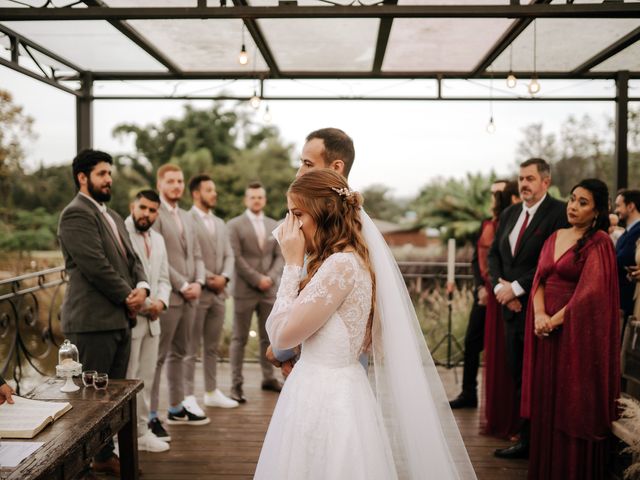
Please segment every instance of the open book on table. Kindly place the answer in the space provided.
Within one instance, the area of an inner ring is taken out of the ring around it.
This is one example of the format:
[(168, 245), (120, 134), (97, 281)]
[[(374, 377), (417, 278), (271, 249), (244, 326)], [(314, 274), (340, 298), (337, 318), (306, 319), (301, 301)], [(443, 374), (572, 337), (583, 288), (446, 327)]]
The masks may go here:
[(59, 418), (72, 408), (71, 404), (67, 402), (55, 402), (32, 400), (17, 396), (13, 396), (14, 404), (9, 404), (6, 402), (0, 406), (0, 437), (5, 438), (33, 438), (50, 423), (51, 423)]

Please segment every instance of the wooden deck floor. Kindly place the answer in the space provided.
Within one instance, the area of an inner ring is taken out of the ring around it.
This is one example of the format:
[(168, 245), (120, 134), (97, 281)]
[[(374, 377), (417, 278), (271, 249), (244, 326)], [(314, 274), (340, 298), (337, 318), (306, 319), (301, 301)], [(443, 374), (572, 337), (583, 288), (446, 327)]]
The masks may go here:
[[(200, 427), (178, 426), (167, 427), (172, 437), (171, 450), (163, 453), (140, 452), (140, 465), (144, 479), (172, 480), (183, 479), (190, 480), (203, 479), (212, 480), (225, 479), (236, 480), (252, 478), (271, 414), (277, 400), (277, 394), (260, 391), (260, 370), (258, 364), (245, 364), (245, 394), (248, 399), (247, 403), (235, 409), (205, 408), (212, 421), (209, 425)], [(478, 412), (474, 409), (454, 412), (479, 480), (518, 480), (526, 478), (527, 461), (508, 461), (494, 458), (492, 451), (509, 443), (478, 434)], [(441, 376), (448, 394), (453, 397), (460, 389), (455, 383), (454, 372), (442, 369)], [(230, 373), (228, 364), (220, 364), (218, 377), (221, 389), (228, 394)], [(199, 401), (202, 397), (203, 389), (201, 365), (198, 364), (196, 391)], [(161, 399), (161, 411), (166, 413), (166, 388), (163, 383)], [(459, 370), (458, 379), (462, 376)]]

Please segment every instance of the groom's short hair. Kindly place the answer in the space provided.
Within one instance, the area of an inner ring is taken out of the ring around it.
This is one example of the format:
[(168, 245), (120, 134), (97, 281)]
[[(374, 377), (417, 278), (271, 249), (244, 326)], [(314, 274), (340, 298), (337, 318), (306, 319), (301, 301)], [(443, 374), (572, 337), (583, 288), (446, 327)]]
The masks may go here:
[(313, 139), (321, 139), (324, 143), (324, 162), (327, 167), (335, 160), (342, 160), (344, 164), (344, 176), (347, 178), (354, 162), (355, 155), (355, 151), (352, 139), (342, 130), (335, 128), (324, 128), (311, 132), (306, 138), (307, 142)]

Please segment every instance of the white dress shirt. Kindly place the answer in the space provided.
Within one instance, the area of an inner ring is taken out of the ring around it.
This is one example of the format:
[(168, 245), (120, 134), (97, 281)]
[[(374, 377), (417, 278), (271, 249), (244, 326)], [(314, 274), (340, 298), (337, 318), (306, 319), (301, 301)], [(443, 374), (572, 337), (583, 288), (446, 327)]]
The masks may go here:
[(255, 214), (248, 209), (247, 208), (246, 213), (249, 218), (250, 219), (257, 237), (259, 245), (262, 250), (266, 239), (266, 235), (264, 223), (264, 213), (260, 212), (259, 214)]
[[(513, 228), (508, 237), (512, 254), (514, 254), (518, 236), (524, 222), (527, 212), (529, 215), (529, 219), (527, 227), (528, 229), (534, 217), (541, 204), (546, 198), (547, 194), (545, 194), (538, 202), (528, 208), (523, 201), (522, 206), (522, 210)], [(514, 293), (517, 298), (527, 293), (525, 291), (517, 281), (513, 281), (511, 284)], [(494, 287), (494, 293), (497, 294), (504, 285), (500, 283)]]

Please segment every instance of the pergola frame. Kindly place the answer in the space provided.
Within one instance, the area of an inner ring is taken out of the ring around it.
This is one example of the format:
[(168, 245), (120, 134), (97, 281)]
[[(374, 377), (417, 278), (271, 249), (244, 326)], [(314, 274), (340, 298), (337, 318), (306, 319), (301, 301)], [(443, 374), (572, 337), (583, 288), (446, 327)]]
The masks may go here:
[[(246, 0), (229, 0), (230, 6), (208, 7), (206, 0), (197, 0), (197, 5), (190, 7), (139, 7), (117, 8), (109, 7), (101, 0), (83, 0), (88, 8), (0, 8), (0, 21), (104, 20), (108, 22), (168, 70), (164, 72), (134, 71), (88, 71), (1, 24), (0, 29), (10, 40), (11, 60), (0, 58), (1, 65), (41, 81), (75, 96), (77, 109), (77, 150), (92, 146), (92, 106), (94, 100), (139, 100), (162, 99), (191, 100), (249, 100), (240, 96), (137, 96), (133, 95), (93, 96), (94, 81), (144, 80), (249, 79), (259, 79), (262, 95), (264, 82), (273, 79), (436, 79), (438, 88), (437, 96), (386, 97), (380, 96), (316, 97), (300, 96), (274, 97), (262, 96), (266, 100), (282, 100), (468, 101), (612, 101), (616, 103), (615, 126), (616, 187), (626, 187), (628, 182), (628, 101), (640, 101), (629, 97), (628, 85), (630, 79), (640, 79), (640, 71), (594, 72), (593, 68), (640, 40), (640, 26), (594, 55), (570, 72), (538, 71), (515, 71), (516, 76), (527, 78), (534, 74), (540, 79), (615, 79), (616, 97), (442, 97), (441, 84), (444, 79), (482, 79), (506, 77), (509, 72), (488, 71), (489, 67), (536, 18), (640, 18), (640, 3), (567, 4), (559, 5), (551, 4), (551, 0), (533, 0), (527, 5), (520, 5), (518, 0), (510, 0), (510, 5), (398, 5), (398, 0), (382, 0), (378, 5), (320, 6), (299, 6), (292, 2), (284, 2), (274, 7), (250, 6)], [(382, 66), (393, 21), (398, 18), (503, 18), (515, 20), (472, 70), (467, 72), (453, 71), (418, 71), (384, 72)], [(262, 19), (301, 19), (306, 18), (378, 18), (380, 22), (371, 71), (281, 71), (257, 20)], [(241, 19), (267, 66), (268, 72), (231, 71), (183, 71), (172, 60), (129, 25), (126, 21), (143, 19)], [(48, 72), (30, 52), (34, 50), (77, 73), (61, 78), (52, 67)], [(35, 72), (19, 64), (20, 46), (28, 54), (41, 72)], [(68, 80), (79, 81), (80, 87), (77, 91), (61, 83)]]

